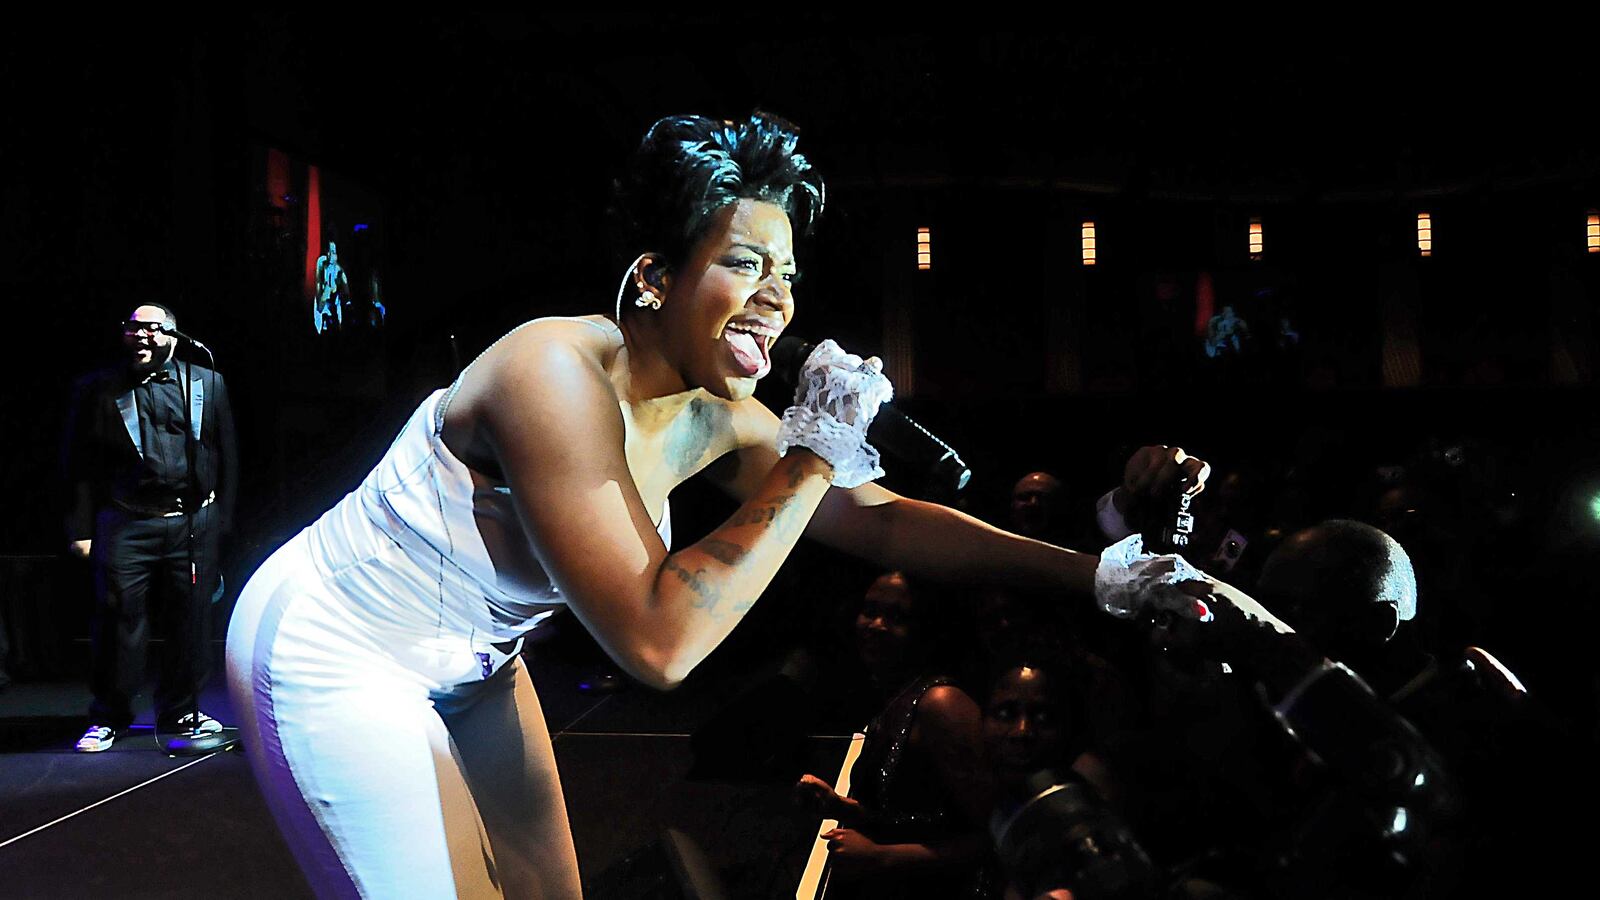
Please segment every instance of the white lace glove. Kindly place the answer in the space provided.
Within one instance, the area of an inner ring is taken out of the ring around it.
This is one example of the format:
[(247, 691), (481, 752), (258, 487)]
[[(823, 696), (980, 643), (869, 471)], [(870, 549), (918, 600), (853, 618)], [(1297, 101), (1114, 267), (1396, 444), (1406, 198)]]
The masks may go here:
[(777, 450), (781, 457), (792, 447), (805, 447), (832, 465), (834, 486), (852, 488), (884, 476), (878, 451), (866, 442), (866, 431), (882, 404), (892, 398), (893, 387), (882, 373), (882, 364), (876, 357), (865, 361), (842, 350), (833, 340), (824, 340), (815, 347), (802, 366), (793, 406), (783, 414), (777, 438)]
[(1135, 533), (1108, 547), (1102, 552), (1095, 576), (1095, 597), (1099, 606), (1111, 615), (1121, 618), (1130, 618), (1147, 611), (1165, 611), (1204, 622), (1211, 622), (1215, 615), (1201, 602), (1176, 587), (1187, 581), (1204, 581), (1214, 585), (1218, 584), (1178, 555), (1154, 555), (1144, 551), (1142, 535)]
[[(1103, 550), (1095, 577), (1095, 594), (1098, 605), (1113, 616), (1130, 618), (1145, 612), (1167, 612), (1204, 623), (1217, 621), (1212, 605), (1222, 603), (1234, 607), (1246, 620), (1265, 625), (1280, 634), (1292, 633), (1293, 629), (1248, 595), (1234, 587), (1198, 570), (1178, 555), (1154, 555), (1144, 551), (1142, 535), (1134, 534)], [(1209, 586), (1209, 596), (1203, 600), (1186, 594), (1178, 586), (1189, 581), (1202, 581)]]

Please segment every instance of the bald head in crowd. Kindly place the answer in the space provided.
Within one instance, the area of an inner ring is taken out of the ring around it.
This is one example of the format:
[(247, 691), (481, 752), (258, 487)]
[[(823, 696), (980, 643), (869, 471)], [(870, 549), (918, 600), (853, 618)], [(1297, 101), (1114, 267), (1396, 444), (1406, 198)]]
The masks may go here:
[(1399, 623), (1415, 617), (1417, 605), (1417, 584), (1411, 560), (1399, 543), (1380, 529), (1352, 520), (1330, 520), (1296, 533), (1284, 541), (1266, 560), (1257, 583), (1256, 597), (1333, 658), (1362, 657), (1379, 650), (1394, 635)]

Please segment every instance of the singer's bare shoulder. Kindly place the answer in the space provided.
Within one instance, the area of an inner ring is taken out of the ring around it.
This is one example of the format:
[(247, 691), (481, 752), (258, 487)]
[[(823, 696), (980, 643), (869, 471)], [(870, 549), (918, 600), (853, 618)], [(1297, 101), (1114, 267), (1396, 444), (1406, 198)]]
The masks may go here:
[(494, 455), (483, 426), (491, 419), (530, 417), (527, 427), (563, 419), (574, 425), (596, 414), (609, 420), (617, 416), (616, 395), (609, 374), (623, 345), (621, 333), (605, 317), (553, 317), (529, 321), (496, 341), (464, 370), (443, 421), (442, 436), (447, 448), (469, 464), (488, 461)]
[(549, 317), (532, 320), (508, 333), (486, 352), (481, 360), (491, 368), (496, 368), (500, 357), (512, 357), (522, 360), (539, 353), (551, 351), (558, 347), (567, 347), (587, 357), (591, 357), (607, 369), (623, 345), (623, 338), (619, 329), (606, 317), (596, 315), (579, 317)]
[(456, 402), (473, 408), (485, 389), (493, 386), (492, 399), (505, 399), (505, 391), (531, 388), (540, 393), (537, 382), (541, 376), (562, 380), (574, 374), (573, 369), (611, 371), (623, 346), (622, 333), (603, 316), (585, 317), (551, 317), (532, 320), (508, 333), (488, 348), (464, 373)]

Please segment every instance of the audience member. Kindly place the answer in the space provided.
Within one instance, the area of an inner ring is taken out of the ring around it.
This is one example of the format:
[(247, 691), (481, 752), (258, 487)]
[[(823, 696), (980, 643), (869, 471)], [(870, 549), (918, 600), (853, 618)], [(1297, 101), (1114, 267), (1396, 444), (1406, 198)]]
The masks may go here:
[(981, 763), (981, 714), (975, 701), (952, 681), (953, 661), (940, 651), (971, 632), (950, 627), (950, 605), (928, 597), (903, 574), (891, 573), (878, 578), (868, 590), (855, 623), (857, 649), (882, 708), (866, 728), (866, 743), (853, 769), (851, 797), (841, 797), (824, 779), (805, 774), (796, 787), (799, 798), (824, 816), (839, 819), (840, 826), (826, 834), (833, 873), (829, 898), (982, 898), (992, 874), (984, 864), (988, 842), (982, 828), (990, 803), (990, 786)]

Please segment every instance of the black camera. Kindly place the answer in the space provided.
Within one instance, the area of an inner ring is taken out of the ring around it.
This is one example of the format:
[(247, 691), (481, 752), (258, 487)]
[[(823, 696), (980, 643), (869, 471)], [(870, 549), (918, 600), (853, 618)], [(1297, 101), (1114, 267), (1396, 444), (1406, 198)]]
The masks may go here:
[(1079, 900), (1155, 897), (1159, 884), (1158, 871), (1125, 824), (1101, 802), (1090, 787), (1074, 776), (1059, 777), (1052, 770), (1042, 770), (1029, 778), (1030, 799), (1013, 809), (1000, 811), (992, 822), (992, 837), (1009, 882), (1025, 897), (1035, 897), (1050, 890), (1066, 888)]

